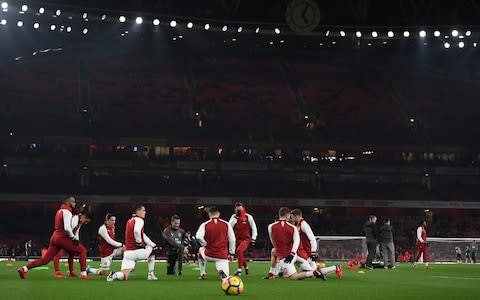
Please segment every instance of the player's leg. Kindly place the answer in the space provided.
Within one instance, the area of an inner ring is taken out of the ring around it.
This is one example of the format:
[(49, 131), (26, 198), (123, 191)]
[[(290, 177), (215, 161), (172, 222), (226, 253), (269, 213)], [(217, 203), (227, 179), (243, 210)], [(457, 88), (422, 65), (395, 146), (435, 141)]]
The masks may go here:
[(395, 247), (393, 242), (390, 243), (389, 242), (387, 246), (389, 250), (390, 262), (392, 269), (394, 269), (396, 268), (395, 255)]
[(387, 244), (388, 243), (382, 243), (381, 246), (383, 256), (384, 266), (385, 269), (388, 269), (389, 251)]
[(69, 254), (68, 259), (68, 264), (69, 276), (72, 277), (78, 277), (78, 276), (74, 270), (74, 254)]
[(216, 269), (221, 278), (222, 279), (227, 278), (229, 275), (229, 261), (224, 259), (208, 258), (206, 259), (210, 260), (215, 261), (215, 263)]
[(206, 264), (205, 247), (200, 247), (198, 251), (198, 262), (200, 271), (200, 275), (199, 279), (202, 280), (206, 279)]
[(425, 245), (423, 248), (423, 260), (425, 264), (425, 266), (428, 270), (429, 266), (429, 262), (428, 251), (428, 247)]
[(263, 279), (275, 279), (278, 275), (278, 259), (277, 257), (275, 248), (272, 248), (271, 253), (271, 264), (270, 269), (268, 275)]
[(167, 254), (167, 275), (174, 275), (175, 273), (175, 266), (177, 259), (177, 252), (175, 252), (171, 250), (169, 250)]
[(238, 264), (238, 268), (236, 272), (235, 271), (235, 275), (241, 275), (242, 271), (242, 267), (248, 268), (247, 265), (245, 257), (245, 253), (248, 248), (249, 242), (251, 241), (247, 240), (239, 240), (237, 244), (236, 253)]
[(366, 268), (371, 269), (373, 268), (373, 261), (375, 257), (376, 252), (376, 248), (377, 244), (375, 241), (367, 241), (367, 250), (368, 252), (367, 257)]
[(104, 275), (108, 275), (113, 258), (113, 252), (112, 255), (105, 257), (101, 257), (100, 267), (99, 269), (90, 267), (89, 265), (87, 268), (87, 273), (92, 274), (106, 276)]
[(55, 256), (53, 260), (54, 269), (55, 275), (55, 277), (61, 279), (65, 278), (65, 277), (60, 271), (60, 260), (63, 255), (63, 250), (60, 250)]
[(144, 254), (145, 255), (147, 256), (147, 267), (148, 271), (147, 280), (158, 280), (154, 273), (155, 267), (155, 255), (156, 254), (152, 253), (152, 248), (147, 246)]
[(80, 272), (81, 270), (80, 278), (83, 279), (90, 279), (91, 277), (87, 275), (86, 269), (87, 265), (86, 263), (87, 253), (86, 248), (81, 244), (74, 244), (72, 240), (71, 240), (67, 238), (60, 241), (59, 242), (59, 247), (61, 248), (70, 254), (74, 255), (78, 255), (80, 266)]
[(17, 271), (22, 279), (26, 279), (26, 274), (29, 270), (39, 266), (45, 265), (49, 263), (53, 259), (60, 249), (58, 248), (53, 240), (51, 240), (49, 247), (43, 256), (39, 259), (33, 261), (28, 264), (28, 265), (20, 267)]
[(182, 249), (180, 249), (177, 251), (177, 255), (178, 271), (178, 275), (182, 275), (183, 273), (183, 257), (184, 257)]
[(416, 245), (416, 254), (415, 261), (413, 265), (413, 267), (417, 267), (416, 266), (418, 263), (422, 255), (422, 248), (424, 248), (420, 245)]
[(129, 275), (131, 271), (135, 268), (137, 258), (138, 260), (139, 258), (138, 251), (143, 250), (145, 249), (138, 249), (136, 250), (130, 250), (126, 251), (123, 253), (123, 257), (121, 265), (121, 271), (116, 272), (112, 271), (110, 273), (107, 277), (107, 281), (112, 281), (117, 280), (121, 281), (124, 280), (128, 280)]

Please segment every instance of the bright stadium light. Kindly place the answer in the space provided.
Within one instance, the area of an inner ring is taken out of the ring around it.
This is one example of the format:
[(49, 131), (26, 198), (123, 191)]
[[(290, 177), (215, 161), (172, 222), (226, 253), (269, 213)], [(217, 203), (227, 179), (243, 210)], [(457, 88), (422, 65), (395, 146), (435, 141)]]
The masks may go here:
[(40, 25), (38, 22), (35, 22), (33, 26), (35, 28), (33, 29), (37, 29), (41, 26)]
[(137, 17), (135, 21), (137, 25), (138, 24), (142, 24), (143, 22), (143, 18), (141, 17)]
[(55, 16), (60, 16), (61, 14), (61, 10), (59, 9), (57, 9), (55, 14), (57, 15)]
[(330, 33), (330, 30), (327, 30), (325, 35), (328, 37)]
[(106, 20), (106, 16), (107, 18), (106, 14), (103, 14), (101, 17), (102, 22), (103, 21)]
[(23, 21), (19, 20), (17, 23), (18, 28), (19, 27), (22, 27), (23, 25)]
[(471, 36), (471, 31), (469, 30), (465, 32), (465, 34), (467, 37)]
[(375, 31), (374, 30), (371, 34), (373, 38), (374, 38), (378, 37), (378, 33)]
[(24, 12), (28, 11), (28, 6), (26, 5), (22, 5), (21, 10)]
[(222, 28), (222, 31), (227, 31), (228, 28), (225, 24)]
[(452, 30), (451, 34), (453, 37), (457, 37), (459, 34), (458, 30)]
[(423, 38), (426, 37), (426, 31), (424, 30), (422, 30), (419, 32), (419, 36)]
[(473, 44), (473, 48), (474, 46), (476, 49), (477, 45), (477, 42), (474, 42)]
[(154, 19), (153, 21), (153, 25), (158, 26), (160, 23), (159, 19)]
[(209, 30), (210, 29), (210, 25), (208, 23), (206, 24), (205, 24), (204, 28), (205, 30)]
[(458, 43), (459, 48), (464, 48), (464, 46), (465, 46), (463, 41), (462, 41)]
[(187, 24), (187, 28), (191, 29), (192, 27), (193, 29), (193, 23), (192, 22), (188, 22)]
[(444, 48), (448, 49), (449, 47), (450, 49), (450, 44), (447, 42), (444, 43)]
[(6, 25), (7, 24), (7, 20), (6, 19), (2, 19), (0, 22), (1, 25)]
[(410, 32), (408, 31), (404, 31), (403, 35), (405, 36), (403, 37), (407, 37), (406, 38), (410, 36)]
[(172, 27), (176, 27), (177, 23), (175, 20), (173, 20), (170, 22), (170, 26)]
[(359, 38), (361, 38), (362, 35), (360, 31), (357, 31), (356, 33), (356, 37)]
[(69, 25), (66, 30), (66, 31), (70, 33), (72, 30), (72, 29)]
[(6, 9), (8, 9), (8, 3), (6, 2), (2, 2), (1, 4), (1, 8), (5, 10)]
[(280, 34), (280, 29), (279, 28), (275, 28), (274, 31), (276, 34)]
[(240, 33), (241, 33), (243, 29), (240, 25), (240, 27), (238, 27), (237, 32)]
[(439, 32), (441, 31), (436, 30), (438, 31), (434, 31), (434, 35), (435, 37), (439, 37), (441, 33)]
[(120, 16), (119, 19), (120, 22), (122, 23), (126, 22), (126, 17), (124, 16)]
[(255, 31), (255, 33), (259, 34), (258, 33), (260, 32), (260, 28), (258, 26)]
[(44, 14), (45, 10), (43, 7), (40, 7), (38, 11), (40, 14)]
[(56, 29), (56, 25), (53, 24), (50, 26), (50, 30), (54, 31)]
[(392, 31), (388, 31), (387, 36), (390, 38), (394, 37), (394, 32)]
[(82, 16), (83, 19), (87, 19), (88, 17), (88, 15), (85, 11)]
[(343, 37), (345, 37), (345, 31), (340, 31), (340, 35)]
[(82, 32), (83, 34), (87, 34), (88, 33), (88, 29), (86, 28), (84, 28)]

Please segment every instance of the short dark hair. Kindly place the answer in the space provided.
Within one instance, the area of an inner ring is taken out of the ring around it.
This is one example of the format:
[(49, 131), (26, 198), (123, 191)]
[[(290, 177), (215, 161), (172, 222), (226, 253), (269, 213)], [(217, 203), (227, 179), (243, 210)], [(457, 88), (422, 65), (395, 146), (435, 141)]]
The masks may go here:
[(218, 213), (220, 212), (218, 208), (215, 206), (210, 206), (207, 211), (210, 213)]
[(91, 219), (92, 219), (92, 214), (91, 214), (87, 212), (83, 213), (80, 214), (86, 218)]
[(134, 212), (132, 213), (135, 213), (143, 207), (145, 206), (142, 204), (134, 204), (133, 207), (132, 211)]
[(235, 207), (243, 206), (242, 207), (244, 206), (242, 202), (236, 202), (235, 205)]
[(279, 217), (283, 217), (292, 212), (291, 211), (289, 208), (285, 207), (281, 207), (279, 210)]
[(372, 220), (374, 218), (378, 218), (374, 215), (370, 215), (369, 218), (369, 220)]
[(108, 220), (112, 218), (112, 217), (116, 217), (116, 215), (112, 213), (107, 213), (105, 217), (105, 220)]
[(425, 222), (427, 221), (424, 220), (420, 221), (419, 226), (423, 226), (423, 225), (427, 223)]
[(301, 210), (298, 208), (294, 209), (291, 211), (291, 214), (295, 216), (299, 216), (302, 217), (302, 215), (303, 215)]
[(75, 198), (74, 195), (66, 195), (63, 199), (63, 203), (64, 203), (70, 198)]
[(384, 220), (384, 224), (391, 222), (390, 221), (390, 219), (388, 218)]
[(176, 214), (175, 214), (171, 216), (171, 222), (175, 221), (176, 220), (180, 220), (180, 217)]

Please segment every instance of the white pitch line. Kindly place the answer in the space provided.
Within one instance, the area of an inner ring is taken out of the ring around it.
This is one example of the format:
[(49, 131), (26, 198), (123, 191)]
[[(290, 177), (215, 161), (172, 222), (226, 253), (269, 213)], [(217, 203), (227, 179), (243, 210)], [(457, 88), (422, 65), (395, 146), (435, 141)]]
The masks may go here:
[(435, 278), (447, 279), (451, 279), (468, 280), (480, 280), (480, 277), (463, 277), (447, 276), (431, 276)]

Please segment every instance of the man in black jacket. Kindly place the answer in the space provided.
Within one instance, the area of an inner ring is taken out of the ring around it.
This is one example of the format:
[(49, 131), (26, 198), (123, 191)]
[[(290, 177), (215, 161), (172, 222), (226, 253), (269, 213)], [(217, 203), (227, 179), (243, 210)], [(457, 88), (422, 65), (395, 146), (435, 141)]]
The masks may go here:
[(167, 275), (175, 275), (175, 265), (178, 260), (178, 275), (182, 275), (184, 246), (185, 232), (180, 226), (180, 217), (177, 215), (173, 215), (171, 218), (171, 225), (166, 228), (163, 233), (166, 242), (167, 250)]
[(373, 265), (372, 264), (376, 254), (377, 240), (377, 230), (376, 225), (377, 217), (373, 215), (371, 215), (368, 220), (364, 225), (364, 229), (366, 240), (368, 253), (367, 260), (365, 268), (369, 269), (373, 269)]
[[(384, 260), (384, 268), (387, 269), (390, 267), (393, 269), (395, 268), (395, 249), (394, 245), (392, 228), (390, 220), (386, 219), (383, 226), (380, 229), (380, 241), (382, 245), (382, 252)], [(388, 263), (390, 260), (390, 264)]]

